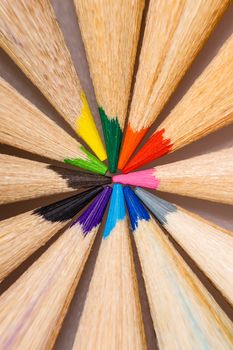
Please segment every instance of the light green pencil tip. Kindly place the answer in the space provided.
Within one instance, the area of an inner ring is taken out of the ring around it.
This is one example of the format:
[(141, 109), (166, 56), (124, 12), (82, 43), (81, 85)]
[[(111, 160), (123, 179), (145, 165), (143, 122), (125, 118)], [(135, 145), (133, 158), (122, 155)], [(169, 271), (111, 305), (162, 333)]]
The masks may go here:
[(90, 153), (83, 147), (81, 147), (82, 151), (86, 154), (87, 158), (88, 159), (82, 159), (78, 158), (74, 159), (64, 159), (64, 162), (84, 169), (98, 174), (105, 175), (108, 169), (108, 167), (102, 162)]

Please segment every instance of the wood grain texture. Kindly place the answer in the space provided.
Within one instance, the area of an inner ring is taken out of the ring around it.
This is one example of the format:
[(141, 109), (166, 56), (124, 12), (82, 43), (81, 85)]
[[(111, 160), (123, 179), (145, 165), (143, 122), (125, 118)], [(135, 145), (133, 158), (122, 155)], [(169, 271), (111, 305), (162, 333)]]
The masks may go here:
[(35, 251), (41, 246), (43, 245), (60, 229), (66, 225), (68, 221), (64, 221), (50, 222), (44, 219), (43, 217), (33, 214), (33, 211), (30, 211), (5, 220), (0, 222), (0, 282), (11, 272), (15, 269)]
[(144, 128), (148, 128), (155, 120), (182, 78), (213, 30), (216, 24), (224, 12), (231, 1), (227, 0), (209, 0), (205, 1), (201, 0), (194, 1), (190, 0), (171, 0), (167, 1), (161, 0), (152, 0), (149, 7), (140, 59), (140, 63), (137, 75), (129, 118), (129, 124), (134, 131), (139, 131)]
[(136, 194), (153, 214), (159, 222), (170, 234), (208, 277), (213, 284), (218, 288), (229, 303), (233, 304), (233, 297), (232, 293), (233, 281), (233, 233), (222, 228), (176, 205), (158, 197), (149, 192), (138, 187), (135, 191)]
[(199, 267), (209, 278), (221, 292), (226, 299), (233, 305), (233, 297), (232, 293), (233, 287), (233, 233), (209, 222), (200, 217), (189, 212), (177, 206), (177, 211), (166, 214), (166, 222), (163, 224), (166, 229), (173, 237), (192, 258), (196, 262)]
[(20, 0), (14, 3), (5, 0), (0, 3), (1, 18), (0, 25), (0, 45), (4, 49), (27, 76), (40, 90), (49, 101), (85, 142), (91, 147), (101, 160), (106, 160), (106, 153), (103, 146), (87, 102), (84, 91), (82, 89), (69, 52), (66, 46), (64, 38), (57, 21), (51, 4), (49, 0)]
[(125, 173), (130, 172), (139, 167), (162, 156), (181, 148), (211, 133), (228, 125), (233, 122), (233, 59), (233, 34), (231, 34), (214, 58), (195, 81), (181, 100), (159, 126), (157, 129), (138, 152), (127, 164), (123, 169)]
[(81, 95), (81, 88), (80, 83), (74, 68), (70, 54), (67, 48), (61, 31), (58, 24), (52, 7), (49, 0), (22, 0), (14, 2), (3, 0), (0, 5), (1, 12), (0, 33), (0, 43), (3, 48), (20, 67), (28, 77), (41, 91), (62, 116), (66, 119), (73, 128), (75, 127), (75, 120), (81, 113), (82, 106)]
[(1, 180), (0, 185), (0, 204), (7, 203), (45, 196), (53, 194), (66, 193), (81, 189), (99, 185), (106, 184), (111, 182), (111, 178), (64, 168), (25, 159), (3, 154), (0, 154), (0, 176)]
[(1, 310), (0, 323), (0, 347), (3, 349), (20, 349), (24, 350), (28, 349), (51, 349), (53, 345), (67, 311), (95, 237), (99, 226), (95, 227), (85, 236), (83, 232), (82, 227), (78, 224), (69, 229), (37, 260), (0, 298), (0, 306)]
[(94, 349), (98, 350), (103, 349), (146, 349), (140, 306), (135, 274), (132, 257), (132, 252), (130, 244), (127, 219), (118, 222), (108, 237), (102, 240), (95, 267), (94, 273), (92, 277), (83, 311), (74, 343), (73, 349)]
[(49, 158), (58, 160), (63, 162), (64, 158), (76, 158), (80, 157), (85, 160), (87, 159), (86, 154), (80, 149), (81, 145), (54, 122), (18, 93), (15, 89), (2, 79), (0, 79), (0, 111), (1, 115), (0, 132), (0, 142), (6, 144), (40, 155), (45, 156)]
[(232, 349), (233, 345), (233, 326), (231, 322), (201, 283), (174, 248), (163, 233), (157, 224), (151, 219), (149, 222), (144, 220), (138, 222), (138, 227), (134, 232), (134, 236), (142, 268), (150, 305), (151, 313), (159, 344), (159, 348), (167, 350), (177, 348), (184, 350), (199, 349)]
[(11, 272), (25, 260), (35, 251), (43, 245), (57, 232), (62, 228), (102, 190), (102, 187), (96, 187), (86, 191), (48, 205), (16, 216), (2, 221), (0, 223), (0, 281)]
[(233, 204), (233, 148), (227, 148), (219, 151), (172, 163), (159, 166), (154, 168), (154, 175), (158, 182), (157, 190), (203, 199), (229, 204)]
[(75, 4), (81, 31), (87, 55), (89, 65), (97, 99), (98, 105), (103, 108), (109, 119), (118, 119), (121, 129), (123, 129), (126, 116), (127, 109), (132, 77), (138, 39), (143, 9), (144, 7), (144, 0), (138, 0), (134, 1), (128, 0), (121, 0), (117, 1), (111, 0), (99, 0), (95, 1), (89, 0), (74, 0)]
[(201, 75), (196, 80), (186, 94), (165, 120), (160, 124), (159, 129), (165, 129), (164, 138), (171, 140), (172, 147), (172, 151), (176, 150), (192, 142), (233, 122), (233, 59), (233, 35), (231, 35)]

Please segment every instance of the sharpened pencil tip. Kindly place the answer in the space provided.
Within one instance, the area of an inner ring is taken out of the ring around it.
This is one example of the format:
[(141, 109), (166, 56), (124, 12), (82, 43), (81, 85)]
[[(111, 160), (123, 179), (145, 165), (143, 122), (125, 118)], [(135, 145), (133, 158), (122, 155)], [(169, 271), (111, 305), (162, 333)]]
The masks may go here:
[(136, 195), (140, 198), (143, 202), (154, 215), (161, 224), (164, 225), (167, 221), (166, 216), (170, 213), (177, 211), (177, 209), (175, 205), (166, 201), (139, 187), (138, 186), (135, 190)]
[(111, 173), (115, 173), (116, 171), (121, 143), (122, 137), (122, 130), (119, 124), (117, 116), (116, 118), (109, 118), (106, 114), (103, 108), (99, 107), (99, 113), (101, 118), (103, 130), (107, 152), (109, 165), (109, 169)]
[(132, 227), (133, 231), (138, 227), (138, 222), (141, 220), (146, 220), (146, 221), (150, 220), (150, 216), (147, 210), (144, 206), (140, 200), (135, 194), (133, 190), (128, 186), (125, 186), (123, 192), (124, 190), (124, 194), (127, 205), (128, 210)]
[(123, 169), (128, 161), (130, 157), (133, 153), (141, 141), (148, 130), (147, 128), (142, 130), (138, 132), (133, 130), (129, 124), (127, 127), (120, 156), (118, 164), (118, 169)]
[(93, 201), (82, 214), (81, 216), (72, 223), (72, 227), (73, 226), (79, 223), (82, 227), (83, 231), (85, 235), (90, 232), (93, 228), (98, 226), (100, 224), (104, 214), (107, 205), (112, 192), (112, 188), (109, 186), (105, 186), (102, 191)]
[(171, 144), (169, 139), (164, 138), (163, 133), (164, 135), (164, 129), (163, 128), (162, 130), (155, 132), (149, 139), (146, 143), (139, 151), (122, 170), (123, 173), (127, 173), (132, 171), (146, 164), (151, 161), (161, 157), (165, 155), (170, 152), (172, 148), (172, 144)]
[(156, 189), (159, 185), (159, 181), (154, 174), (155, 170), (155, 169), (151, 168), (153, 169), (149, 169), (141, 171), (134, 172), (126, 174), (122, 174), (113, 176), (112, 179), (113, 183), (118, 183), (131, 185), (136, 186), (140, 186), (148, 188)]
[(81, 149), (86, 155), (87, 157), (87, 159), (75, 158), (77, 159), (64, 159), (64, 162), (84, 169), (98, 174), (105, 175), (108, 169), (107, 166), (89, 152), (82, 146)]
[(101, 161), (103, 161), (107, 159), (106, 151), (105, 150), (101, 139), (91, 112), (85, 95), (82, 91), (81, 98), (83, 104), (80, 116), (79, 115), (76, 121), (76, 131), (77, 133), (86, 143), (93, 151)]
[(124, 198), (122, 185), (118, 184), (114, 184), (111, 198), (109, 210), (107, 219), (103, 235), (104, 240), (105, 239), (110, 235), (112, 231), (115, 227), (118, 222), (123, 220), (124, 219), (126, 215), (126, 211), (124, 202)]

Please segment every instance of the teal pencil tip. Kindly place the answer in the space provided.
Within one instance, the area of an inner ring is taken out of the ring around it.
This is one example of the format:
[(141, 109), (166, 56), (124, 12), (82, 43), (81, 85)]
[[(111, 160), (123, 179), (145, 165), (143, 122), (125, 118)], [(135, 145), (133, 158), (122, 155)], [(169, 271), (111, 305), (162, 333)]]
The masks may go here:
[(64, 159), (64, 162), (68, 164), (76, 166), (95, 173), (98, 174), (105, 175), (106, 171), (107, 173), (108, 168), (105, 164), (98, 159), (89, 152), (82, 146), (81, 148), (84, 153), (86, 154), (87, 158), (85, 159), (78, 158), (74, 159)]
[(113, 119), (108, 118), (106, 114), (103, 109), (104, 108), (99, 107), (99, 113), (101, 118), (104, 136), (107, 152), (109, 165), (109, 169), (111, 173), (115, 173), (117, 168), (118, 161), (120, 148), (122, 139), (122, 135), (123, 133), (120, 127), (117, 117)]

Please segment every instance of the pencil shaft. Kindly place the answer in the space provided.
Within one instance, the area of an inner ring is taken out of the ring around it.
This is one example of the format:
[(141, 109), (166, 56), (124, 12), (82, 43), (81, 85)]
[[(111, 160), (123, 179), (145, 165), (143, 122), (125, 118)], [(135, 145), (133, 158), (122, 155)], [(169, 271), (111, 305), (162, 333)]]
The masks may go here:
[(233, 148), (226, 149), (177, 162), (166, 165), (156, 167), (154, 174), (159, 183), (157, 190), (163, 191), (204, 199), (227, 204), (233, 204)]
[(94, 2), (90, 0), (74, 0), (75, 4), (82, 36), (87, 54), (88, 61), (99, 107), (108, 155), (109, 165), (111, 172), (115, 172), (118, 160), (118, 156), (127, 109), (137, 45), (143, 9), (144, 7), (144, 0), (128, 1), (130, 0), (118, 1), (111, 0), (103, 1), (99, 0)]
[(73, 349), (145, 349), (144, 332), (142, 322), (140, 305), (132, 257), (132, 250), (130, 242), (124, 205), (122, 188), (118, 185), (114, 185), (113, 191), (107, 220), (93, 275), (90, 284), (87, 296), (74, 343)]
[(233, 35), (231, 35), (223, 45), (219, 51), (181, 100), (162, 123), (157, 130), (135, 156), (134, 156), (123, 170), (124, 172), (128, 172), (153, 160), (161, 156), (185, 146), (233, 122), (233, 77), (232, 73), (233, 69), (233, 63), (232, 59), (233, 53)]
[(91, 154), (85, 150), (85, 148), (49, 118), (47, 117), (33, 105), (21, 95), (11, 86), (0, 77), (0, 111), (1, 115), (0, 132), (0, 143), (6, 144), (38, 155), (43, 156), (63, 162), (69, 163), (91, 171), (103, 174), (107, 171), (107, 167)]
[[(61, 319), (65, 315), (90, 249), (94, 236), (90, 235), (86, 240), (83, 237), (82, 231), (73, 228), (64, 234), (58, 241), (53, 244), (45, 254), (37, 261), (32, 266), (0, 299), (1, 311), (0, 323), (1, 327), (1, 339), (0, 343), (2, 347), (22, 349), (51, 349), (60, 327)], [(47, 310), (45, 315), (43, 310)]]
[(0, 43), (2, 47), (27, 76), (41, 91), (56, 109), (71, 126), (85, 141), (102, 160), (106, 159), (106, 154), (97, 130), (92, 116), (84, 93), (82, 89), (76, 72), (69, 52), (55, 16), (52, 6), (49, 0), (38, 1), (34, 0), (27, 2), (20, 0), (15, 3), (4, 1), (0, 3), (1, 18), (0, 29)]
[(106, 187), (72, 226), (35, 262), (23, 276), (6, 291), (0, 299), (1, 310), (0, 323), (0, 348), (35, 349), (50, 349), (52, 348), (61, 325), (67, 311), (74, 292), (92, 245), (105, 210), (111, 191), (111, 187)]
[(144, 203), (150, 210), (163, 226), (191, 257), (203, 272), (208, 276), (211, 281), (221, 292), (228, 301), (233, 305), (232, 287), (233, 289), (233, 233), (209, 222), (198, 216), (175, 205), (157, 197), (146, 191), (140, 188), (136, 188), (135, 192)]
[(66, 199), (38, 209), (24, 213), (14, 217), (4, 220), (0, 222), (0, 281), (15, 269), (35, 251), (47, 242), (58, 230), (62, 228), (102, 189), (100, 188), (95, 188)]
[(47, 164), (29, 160), (7, 155), (1, 154), (0, 159), (1, 166), (0, 171), (0, 176), (1, 180), (0, 187), (0, 204), (13, 202), (17, 201), (60, 193), (66, 193), (84, 188), (91, 187), (95, 185), (103, 185), (111, 182), (111, 178), (72, 170)]
[[(134, 231), (133, 235), (135, 240), (141, 264), (149, 301), (151, 313), (160, 349), (205, 349), (203, 348), (217, 349), (222, 348), (231, 350), (233, 344), (232, 332), (233, 328), (232, 322), (227, 317), (222, 310), (175, 249), (166, 236), (152, 218), (141, 219), (142, 214), (145, 210), (138, 200), (133, 199), (133, 195), (129, 195), (126, 189), (125, 193), (129, 211), (134, 211), (132, 224)], [(127, 200), (127, 196), (130, 196), (130, 200)]]
[(179, 0), (172, 1), (160, 0), (152, 0), (149, 5), (139, 64), (129, 116), (125, 140), (122, 150), (119, 165), (120, 169), (123, 168), (131, 155), (161, 111), (204, 44), (215, 27), (216, 24), (230, 3), (230, 1), (212, 0), (203, 1)]
[(113, 177), (113, 182), (140, 186), (177, 194), (187, 196), (199, 198), (228, 204), (233, 204), (233, 148), (229, 148), (176, 162), (141, 171), (134, 172), (122, 175), (117, 175)]

